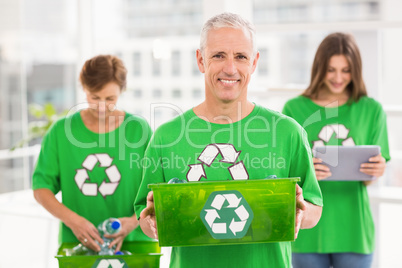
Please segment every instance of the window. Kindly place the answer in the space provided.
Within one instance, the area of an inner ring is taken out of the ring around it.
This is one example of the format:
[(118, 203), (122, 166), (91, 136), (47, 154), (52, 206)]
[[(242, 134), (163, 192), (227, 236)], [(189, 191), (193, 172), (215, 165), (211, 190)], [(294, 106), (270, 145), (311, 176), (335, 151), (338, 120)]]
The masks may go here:
[(162, 96), (162, 90), (158, 88), (156, 90), (155, 88), (152, 92), (152, 94), (153, 98), (158, 99), (160, 99)]
[(181, 90), (179, 89), (173, 89), (172, 92), (172, 97), (178, 99), (176, 98), (181, 98)]
[[(29, 115), (27, 108), (31, 104), (43, 105), (49, 101), (58, 112), (72, 108), (76, 102), (77, 69), (81, 68), (82, 62), (77, 60), (78, 53), (77, 8), (76, 3), (64, 0), (56, 2), (48, 0), (37, 0), (16, 2), (8, 0), (0, 2), (0, 77), (0, 135), (0, 171), (8, 181), (0, 183), (0, 193), (30, 188), (30, 179), (33, 167), (33, 146), (40, 143), (40, 139), (34, 140), (30, 143), (31, 147), (25, 150), (18, 149), (10, 154), (9, 149), (28, 136), (27, 124), (39, 119)], [(46, 6), (47, 12), (43, 12), (42, 6)], [(12, 157), (14, 153), (19, 156)]]
[(174, 51), (173, 50), (171, 59), (172, 67), (172, 75), (175, 76), (179, 76), (181, 72), (181, 52), (179, 51)]
[(133, 96), (136, 100), (137, 99), (142, 97), (142, 90), (140, 89), (134, 89), (133, 92)]
[(195, 99), (199, 100), (203, 97), (203, 93), (201, 89), (197, 88), (195, 89), (193, 89), (192, 92), (192, 97)]
[(161, 76), (161, 60), (159, 59), (157, 59), (152, 56), (152, 72), (153, 76)]
[(139, 52), (134, 52), (133, 55), (133, 69), (132, 71), (134, 76), (140, 76), (141, 74), (141, 53)]
[(258, 74), (264, 76), (264, 75), (268, 75), (268, 63), (269, 59), (268, 54), (268, 49), (264, 48), (260, 48), (262, 49), (259, 49), (260, 56), (258, 64)]

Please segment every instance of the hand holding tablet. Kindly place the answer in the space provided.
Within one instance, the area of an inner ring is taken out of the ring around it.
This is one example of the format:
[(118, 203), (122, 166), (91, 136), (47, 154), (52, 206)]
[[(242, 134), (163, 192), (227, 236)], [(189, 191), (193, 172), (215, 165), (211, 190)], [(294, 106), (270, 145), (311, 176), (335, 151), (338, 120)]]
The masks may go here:
[(369, 181), (375, 179), (375, 176), (366, 174), (360, 171), (361, 165), (363, 163), (368, 163), (370, 158), (380, 154), (380, 147), (373, 145), (362, 145), (358, 146), (320, 146), (313, 149), (313, 153), (314, 157), (322, 159), (322, 164), (324, 164), (330, 168), (331, 176), (324, 180), (331, 181)]

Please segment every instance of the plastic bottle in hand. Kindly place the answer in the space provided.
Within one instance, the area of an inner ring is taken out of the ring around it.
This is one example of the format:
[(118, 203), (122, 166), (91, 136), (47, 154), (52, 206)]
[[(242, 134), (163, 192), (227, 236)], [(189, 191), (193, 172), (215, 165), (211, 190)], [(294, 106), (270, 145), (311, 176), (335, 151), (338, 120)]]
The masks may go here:
[(100, 244), (101, 249), (98, 253), (98, 255), (114, 255), (114, 251), (116, 247), (116, 246), (109, 248), (109, 246), (113, 239), (108, 238), (104, 237), (105, 234), (110, 235), (114, 234), (119, 232), (121, 228), (121, 222), (116, 218), (109, 218), (104, 221), (98, 225), (98, 230), (104, 242), (101, 246)]
[(111, 235), (119, 232), (121, 228), (121, 222), (116, 218), (111, 218), (107, 219), (98, 225), (98, 230), (101, 236), (103, 236), (106, 234)]

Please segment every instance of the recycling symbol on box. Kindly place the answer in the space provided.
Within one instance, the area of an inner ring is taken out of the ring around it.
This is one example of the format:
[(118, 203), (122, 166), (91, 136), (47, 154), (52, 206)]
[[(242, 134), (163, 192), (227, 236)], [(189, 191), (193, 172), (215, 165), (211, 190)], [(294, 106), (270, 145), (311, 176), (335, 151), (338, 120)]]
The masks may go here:
[[(80, 190), (84, 195), (89, 196), (96, 196), (99, 192), (104, 198), (108, 195), (112, 195), (115, 191), (121, 179), (121, 175), (116, 165), (112, 165), (113, 159), (109, 155), (105, 153), (99, 154), (91, 154), (86, 157), (82, 164), (83, 169), (77, 169), (75, 177), (75, 181)], [(99, 186), (99, 188), (97, 183), (90, 182), (88, 171), (92, 171), (99, 162), (99, 167), (106, 167), (105, 172), (108, 178), (108, 183), (105, 178)]]
[(250, 226), (254, 216), (251, 208), (240, 192), (233, 190), (227, 191), (216, 191), (211, 193), (201, 211), (200, 216), (205, 226), (213, 238), (218, 239), (230, 239), (241, 238), (245, 236)]
[(228, 169), (233, 180), (247, 180), (249, 177), (248, 173), (242, 161), (236, 162), (239, 155), (240, 155), (241, 151), (237, 151), (233, 145), (231, 144), (216, 143), (216, 144), (208, 144), (197, 159), (202, 163), (188, 165), (190, 168), (186, 176), (188, 181), (199, 181), (202, 177), (206, 178), (206, 174), (205, 172), (204, 165), (210, 166), (219, 154), (221, 154), (222, 158), (220, 161), (221, 162), (232, 164)]
[(124, 260), (122, 259), (98, 259), (94, 264), (92, 267), (93, 268), (128, 268), (128, 266)]

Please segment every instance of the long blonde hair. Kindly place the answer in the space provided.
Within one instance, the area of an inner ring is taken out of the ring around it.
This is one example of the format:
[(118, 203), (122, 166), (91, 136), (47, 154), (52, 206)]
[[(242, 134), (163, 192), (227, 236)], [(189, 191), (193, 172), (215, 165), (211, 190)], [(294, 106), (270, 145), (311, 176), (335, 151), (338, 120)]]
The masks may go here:
[(363, 96), (367, 96), (366, 88), (362, 76), (362, 62), (359, 49), (352, 35), (338, 32), (329, 35), (322, 41), (317, 50), (314, 60), (312, 68), (310, 85), (303, 93), (302, 95), (309, 98), (317, 98), (319, 91), (325, 86), (324, 82), (329, 64), (330, 58), (335, 55), (344, 55), (349, 63), (352, 79), (350, 83), (347, 86), (346, 90), (348, 90), (352, 100), (357, 101)]

